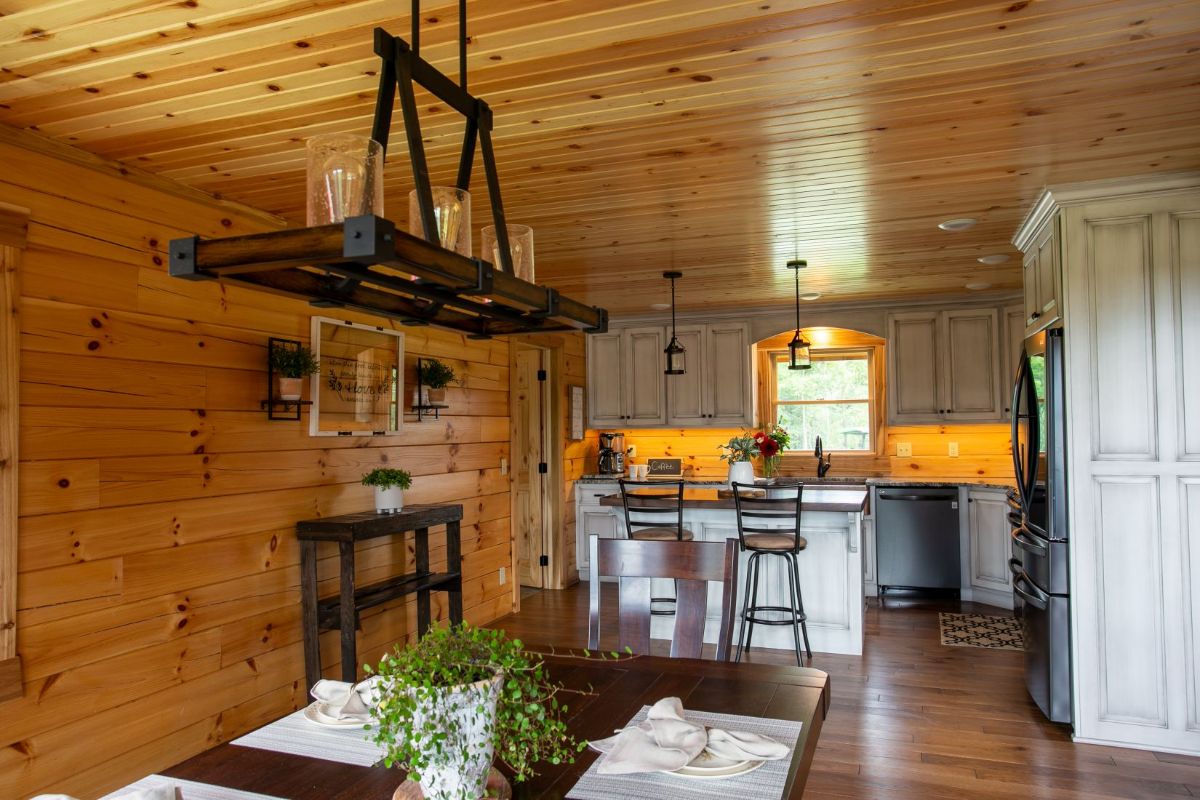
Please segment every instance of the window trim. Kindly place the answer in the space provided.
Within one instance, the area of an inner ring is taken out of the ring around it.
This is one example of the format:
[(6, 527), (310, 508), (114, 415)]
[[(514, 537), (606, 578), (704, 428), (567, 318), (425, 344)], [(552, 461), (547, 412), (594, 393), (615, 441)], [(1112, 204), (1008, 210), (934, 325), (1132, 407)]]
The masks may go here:
[[(842, 360), (838, 357), (848, 354), (862, 354), (867, 363), (868, 381), (868, 397), (864, 399), (805, 401), (779, 401), (775, 365), (788, 359), (788, 350), (763, 350), (761, 365), (766, 377), (763, 386), (766, 394), (763, 405), (764, 421), (766, 425), (774, 425), (778, 420), (777, 409), (779, 405), (807, 405), (845, 403), (866, 403), (868, 407), (869, 433), (871, 446), (867, 449), (856, 450), (837, 449), (824, 451), (845, 456), (883, 456), (883, 410), (879, 399), (886, 395), (877, 366), (879, 362), (879, 346), (864, 344), (854, 346), (815, 348), (810, 351), (812, 360)], [(808, 455), (806, 450), (785, 450), (782, 455)]]

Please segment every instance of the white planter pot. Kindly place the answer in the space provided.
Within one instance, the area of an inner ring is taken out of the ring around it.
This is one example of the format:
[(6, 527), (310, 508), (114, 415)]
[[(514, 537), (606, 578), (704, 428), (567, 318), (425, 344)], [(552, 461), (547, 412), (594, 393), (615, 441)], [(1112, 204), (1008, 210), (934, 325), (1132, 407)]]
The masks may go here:
[[(504, 675), (498, 674), (494, 678), (447, 690), (429, 705), (436, 706), (436, 717), (442, 721), (437, 728), (449, 734), (440, 754), (431, 752), (426, 755), (430, 765), (422, 772), (419, 783), (426, 800), (459, 800), (463, 798), (479, 798), (485, 796), (488, 776), (492, 764), (496, 705)], [(413, 720), (413, 731), (420, 737), (431, 723), (427, 722), (422, 708), (418, 708)]]
[(395, 486), (385, 488), (375, 487), (374, 491), (375, 495), (375, 505), (377, 513), (395, 513), (403, 510), (403, 490)]
[(279, 390), (279, 397), (281, 400), (292, 401), (300, 400), (302, 391), (303, 378), (290, 378), (282, 376), (278, 378)]
[(734, 482), (744, 484), (749, 484), (753, 483), (755, 479), (753, 466), (752, 462), (746, 461), (740, 461), (729, 463), (728, 482), (731, 487)]

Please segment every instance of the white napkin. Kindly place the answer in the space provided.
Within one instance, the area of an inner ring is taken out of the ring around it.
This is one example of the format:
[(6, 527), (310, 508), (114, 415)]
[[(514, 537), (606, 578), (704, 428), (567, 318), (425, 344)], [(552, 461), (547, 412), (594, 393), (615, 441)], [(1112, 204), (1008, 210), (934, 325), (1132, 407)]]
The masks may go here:
[(680, 698), (670, 697), (659, 701), (649, 710), (646, 721), (623, 730), (614, 736), (590, 742), (592, 747), (604, 754), (596, 772), (602, 774), (621, 774), (677, 770), (691, 762), (705, 750), (719, 757), (735, 761), (784, 759), (790, 752), (786, 746), (768, 737), (751, 733), (709, 728), (686, 721)]
[(600, 774), (621, 774), (660, 771), (674, 771), (688, 764), (703, 751), (707, 740), (704, 727), (684, 720), (681, 700), (675, 696), (659, 700), (648, 712), (647, 720), (634, 727), (626, 728), (615, 736), (591, 742), (591, 746), (605, 754), (597, 769)]
[[(177, 786), (171, 785), (164, 785), (151, 788), (135, 789), (122, 794), (115, 794), (109, 797), (109, 800), (183, 800), (182, 794)], [(30, 800), (76, 800), (70, 796), (58, 794), (45, 794), (34, 797)]]
[(321, 713), (342, 720), (368, 720), (371, 707), (377, 702), (379, 677), (374, 676), (358, 684), (324, 679), (317, 681), (310, 691), (311, 696), (322, 703)]

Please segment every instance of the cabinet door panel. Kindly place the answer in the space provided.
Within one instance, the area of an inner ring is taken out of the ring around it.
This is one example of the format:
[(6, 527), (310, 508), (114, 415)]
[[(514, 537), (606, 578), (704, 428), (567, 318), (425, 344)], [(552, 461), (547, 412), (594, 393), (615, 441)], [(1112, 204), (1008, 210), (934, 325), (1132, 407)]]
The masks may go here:
[(1002, 416), (1000, 400), (998, 312), (994, 309), (944, 312), (946, 339), (945, 347), (944, 398), (947, 419), (966, 421), (998, 419)]
[(891, 315), (888, 320), (889, 330), (888, 342), (889, 358), (888, 390), (889, 396), (889, 418), (896, 423), (938, 421), (940, 417), (938, 382), (940, 353), (938, 343), (938, 312), (913, 312)]
[(626, 328), (623, 332), (625, 339), (625, 370), (626, 424), (645, 425), (659, 425), (666, 423), (665, 383), (664, 368), (665, 329), (661, 327)]
[(1010, 534), (1007, 518), (1008, 507), (1003, 493), (970, 491), (969, 496), (969, 520), (972, 586), (1006, 592), (1011, 591), (1009, 561), (1011, 547)]
[(1007, 420), (1010, 414), (1011, 392), (1024, 347), (1025, 315), (1022, 306), (1011, 306), (1004, 309), (1004, 330), (1006, 345), (1003, 361), (1003, 367), (1000, 379), (1001, 399), (1004, 416)]
[(708, 365), (709, 359), (705, 349), (705, 327), (700, 325), (678, 327), (677, 338), (685, 350), (685, 373), (681, 375), (669, 375), (665, 378), (669, 412), (667, 423), (682, 426), (699, 426), (709, 424), (705, 399), (706, 388), (711, 381)]
[(1035, 328), (1040, 311), (1039, 293), (1037, 281), (1039, 276), (1038, 253), (1035, 246), (1024, 257), (1022, 266), (1023, 272), (1023, 295), (1024, 327), (1029, 328)]
[(709, 424), (725, 427), (753, 424), (751, 393), (749, 328), (745, 323), (728, 324), (712, 324), (706, 327), (705, 348), (707, 372), (705, 381), (709, 394), (708, 408)]
[(623, 405), (622, 388), (624, 372), (623, 365), (623, 337), (620, 331), (587, 336), (587, 357), (588, 391), (587, 398), (589, 427), (596, 428), (619, 426), (623, 421)]
[(1038, 274), (1038, 307), (1039, 315), (1038, 324), (1042, 326), (1047, 325), (1056, 320), (1059, 315), (1058, 299), (1060, 295), (1061, 279), (1060, 248), (1060, 238), (1058, 234), (1058, 221), (1057, 216), (1047, 224), (1045, 233), (1037, 240), (1038, 258), (1037, 264)]

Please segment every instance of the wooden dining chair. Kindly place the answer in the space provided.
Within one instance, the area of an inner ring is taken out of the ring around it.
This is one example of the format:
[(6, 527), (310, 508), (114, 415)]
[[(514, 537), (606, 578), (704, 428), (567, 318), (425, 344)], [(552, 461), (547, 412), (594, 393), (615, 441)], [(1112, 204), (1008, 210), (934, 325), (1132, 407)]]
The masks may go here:
[(618, 636), (621, 649), (628, 648), (638, 654), (650, 654), (651, 578), (675, 579), (677, 599), (670, 657), (701, 658), (708, 605), (708, 581), (721, 582), (720, 622), (715, 658), (722, 662), (729, 659), (737, 582), (738, 544), (736, 538), (721, 542), (657, 541), (600, 538), (594, 534), (590, 539), (590, 602), (588, 647), (597, 651), (600, 647), (601, 606), (601, 577), (619, 577)]

